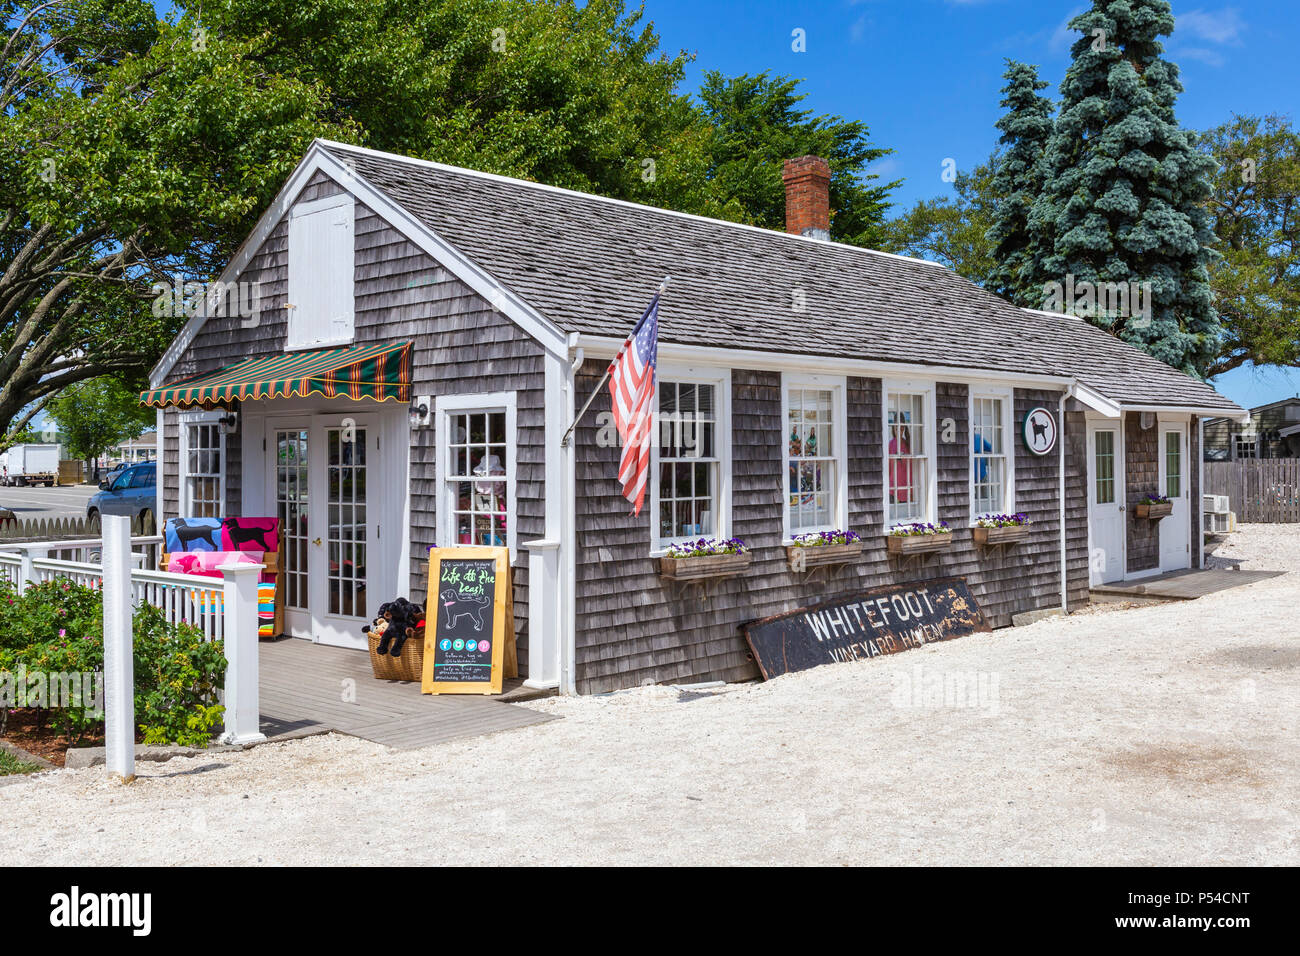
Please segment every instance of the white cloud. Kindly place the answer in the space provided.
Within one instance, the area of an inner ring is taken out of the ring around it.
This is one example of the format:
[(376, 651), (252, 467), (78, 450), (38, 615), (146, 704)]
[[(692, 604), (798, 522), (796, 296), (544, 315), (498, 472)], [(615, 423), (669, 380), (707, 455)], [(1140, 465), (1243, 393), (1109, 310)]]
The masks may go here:
[(1196, 10), (1176, 15), (1175, 36), (1194, 37), (1202, 41), (1214, 44), (1230, 44), (1235, 45), (1241, 42), (1240, 36), (1246, 27), (1235, 7), (1228, 7), (1217, 11)]

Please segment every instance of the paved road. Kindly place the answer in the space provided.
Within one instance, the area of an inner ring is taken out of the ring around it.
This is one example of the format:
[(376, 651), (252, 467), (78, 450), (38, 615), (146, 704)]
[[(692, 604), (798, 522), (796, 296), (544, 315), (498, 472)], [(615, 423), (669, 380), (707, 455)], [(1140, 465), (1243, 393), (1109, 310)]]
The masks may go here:
[(20, 519), (30, 519), (60, 517), (84, 517), (86, 513), (86, 504), (89, 498), (99, 490), (96, 486), (88, 485), (46, 488), (42, 487), (12, 488), (0, 487), (0, 508), (12, 509)]

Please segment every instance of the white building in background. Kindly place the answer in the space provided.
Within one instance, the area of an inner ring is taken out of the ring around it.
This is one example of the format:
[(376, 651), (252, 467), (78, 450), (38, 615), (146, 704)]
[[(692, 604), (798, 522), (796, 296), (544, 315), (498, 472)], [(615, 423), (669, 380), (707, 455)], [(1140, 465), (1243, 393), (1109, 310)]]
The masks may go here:
[(106, 457), (109, 462), (123, 462), (130, 463), (144, 461), (156, 460), (158, 451), (156, 432), (146, 432), (137, 438), (128, 440), (115, 446), (107, 452)]

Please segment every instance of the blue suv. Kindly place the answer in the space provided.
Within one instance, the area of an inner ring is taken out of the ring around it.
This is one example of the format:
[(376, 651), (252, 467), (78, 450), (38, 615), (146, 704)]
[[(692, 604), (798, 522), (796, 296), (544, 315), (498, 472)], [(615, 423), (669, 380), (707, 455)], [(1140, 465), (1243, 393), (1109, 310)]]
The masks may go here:
[(148, 462), (127, 467), (114, 477), (100, 482), (100, 491), (90, 498), (87, 504), (87, 516), (93, 523), (102, 515), (122, 515), (140, 519), (142, 527), (149, 529), (153, 525), (156, 502), (156, 462)]

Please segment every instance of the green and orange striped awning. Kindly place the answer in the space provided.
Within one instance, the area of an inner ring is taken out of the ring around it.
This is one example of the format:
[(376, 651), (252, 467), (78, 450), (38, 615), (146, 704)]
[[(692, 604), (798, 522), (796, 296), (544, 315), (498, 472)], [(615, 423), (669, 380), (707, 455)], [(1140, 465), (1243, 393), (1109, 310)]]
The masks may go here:
[(183, 405), (309, 396), (315, 394), (327, 397), (368, 398), (378, 401), (395, 400), (405, 403), (411, 400), (411, 342), (394, 344), (377, 344), (319, 351), (297, 352), (247, 360), (219, 371), (141, 393), (141, 403), (151, 406)]

